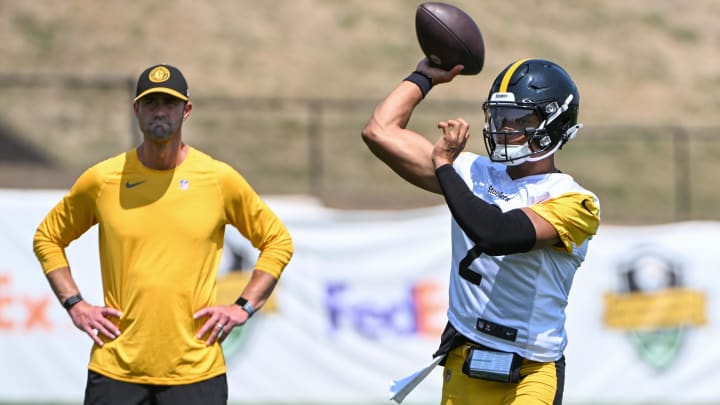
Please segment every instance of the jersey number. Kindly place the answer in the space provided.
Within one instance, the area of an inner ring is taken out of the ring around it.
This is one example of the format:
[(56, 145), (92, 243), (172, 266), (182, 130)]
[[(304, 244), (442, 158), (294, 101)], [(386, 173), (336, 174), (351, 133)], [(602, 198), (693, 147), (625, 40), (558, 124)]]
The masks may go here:
[(459, 263), (459, 273), (461, 277), (472, 284), (479, 285), (482, 279), (482, 275), (478, 273), (471, 270), (470, 266), (474, 260), (478, 258), (483, 253), (476, 244)]

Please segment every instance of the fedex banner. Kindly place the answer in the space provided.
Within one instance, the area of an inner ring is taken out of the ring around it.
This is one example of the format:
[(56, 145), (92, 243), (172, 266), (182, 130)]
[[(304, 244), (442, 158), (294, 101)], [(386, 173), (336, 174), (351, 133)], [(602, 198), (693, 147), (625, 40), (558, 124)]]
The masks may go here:
[[(450, 215), (444, 206), (404, 211), (342, 211), (323, 208), (308, 198), (268, 197), (267, 202), (289, 227), (297, 250), (269, 303), (243, 327), (235, 329), (224, 343), (231, 403), (255, 402), (337, 404), (342, 403), (388, 403), (388, 389), (392, 381), (406, 376), (430, 362), (446, 319), (448, 269), (450, 261)], [(720, 223), (693, 222), (641, 227), (602, 226), (591, 244), (589, 255), (576, 276), (567, 313), (568, 337), (565, 403), (680, 403), (720, 401), (720, 373), (715, 366), (720, 360), (720, 302), (720, 258), (713, 253), (720, 238)], [(0, 402), (81, 402), (92, 340), (76, 329), (52, 293), (32, 250), (32, 235), (45, 214), (64, 195), (62, 191), (0, 190), (0, 362)], [(229, 227), (218, 282), (219, 301), (233, 302), (246, 281), (258, 253), (233, 229)], [(96, 227), (66, 249), (74, 274), (85, 299), (96, 304), (102, 303)], [(431, 404), (440, 402), (441, 368), (437, 368), (405, 400), (403, 404)]]

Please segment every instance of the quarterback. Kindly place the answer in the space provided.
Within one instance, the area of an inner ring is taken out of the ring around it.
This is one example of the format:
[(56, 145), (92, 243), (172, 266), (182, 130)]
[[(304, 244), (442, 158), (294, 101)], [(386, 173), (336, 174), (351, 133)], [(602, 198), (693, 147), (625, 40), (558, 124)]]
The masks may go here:
[(483, 105), (485, 120), (482, 131), (488, 156), (463, 151), (470, 134), (470, 126), (462, 117), (438, 123), (441, 135), (434, 144), (422, 135), (407, 128), (411, 115), (433, 86), (453, 80), (463, 68), (461, 64), (448, 71), (431, 66), (424, 58), (412, 73), (378, 104), (362, 133), (364, 140), (372, 152), (408, 182), (431, 192), (442, 194), (451, 213), (452, 261), (450, 271), (448, 322), (435, 357), (441, 357), (444, 370), (442, 404), (560, 404), (562, 400), (565, 366), (564, 350), (566, 346), (565, 311), (574, 275), (586, 256), (589, 242), (600, 226), (599, 198), (555, 166), (554, 154), (576, 136), (582, 125), (577, 122), (580, 96), (577, 87), (567, 72), (556, 63), (541, 59), (522, 59), (509, 64), (496, 78)]

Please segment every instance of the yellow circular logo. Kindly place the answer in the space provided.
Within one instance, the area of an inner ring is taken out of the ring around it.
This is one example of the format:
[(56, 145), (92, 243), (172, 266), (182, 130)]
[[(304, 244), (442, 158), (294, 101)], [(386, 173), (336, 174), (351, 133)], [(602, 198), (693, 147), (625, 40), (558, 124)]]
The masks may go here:
[(151, 71), (148, 76), (150, 81), (155, 83), (159, 83), (164, 82), (168, 80), (170, 76), (170, 71), (166, 67), (162, 66), (158, 66)]

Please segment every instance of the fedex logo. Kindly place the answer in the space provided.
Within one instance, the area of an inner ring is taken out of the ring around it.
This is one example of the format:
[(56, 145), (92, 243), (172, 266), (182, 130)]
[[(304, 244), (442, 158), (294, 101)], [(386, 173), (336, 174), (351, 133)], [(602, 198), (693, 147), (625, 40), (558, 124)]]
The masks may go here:
[(445, 327), (447, 303), (446, 288), (436, 281), (419, 281), (409, 286), (394, 290), (390, 293), (387, 288), (383, 288), (383, 292), (372, 291), (369, 295), (366, 289), (345, 281), (336, 281), (327, 284), (325, 288), (325, 305), (331, 330), (336, 332), (349, 330), (374, 340), (393, 335), (417, 335), (425, 337), (437, 338)]
[(16, 292), (11, 287), (12, 283), (11, 274), (0, 272), (0, 333), (37, 330), (46, 331), (52, 331), (54, 326), (49, 316), (50, 304), (54, 302), (51, 295), (45, 294), (38, 296), (32, 296), (28, 294)]

